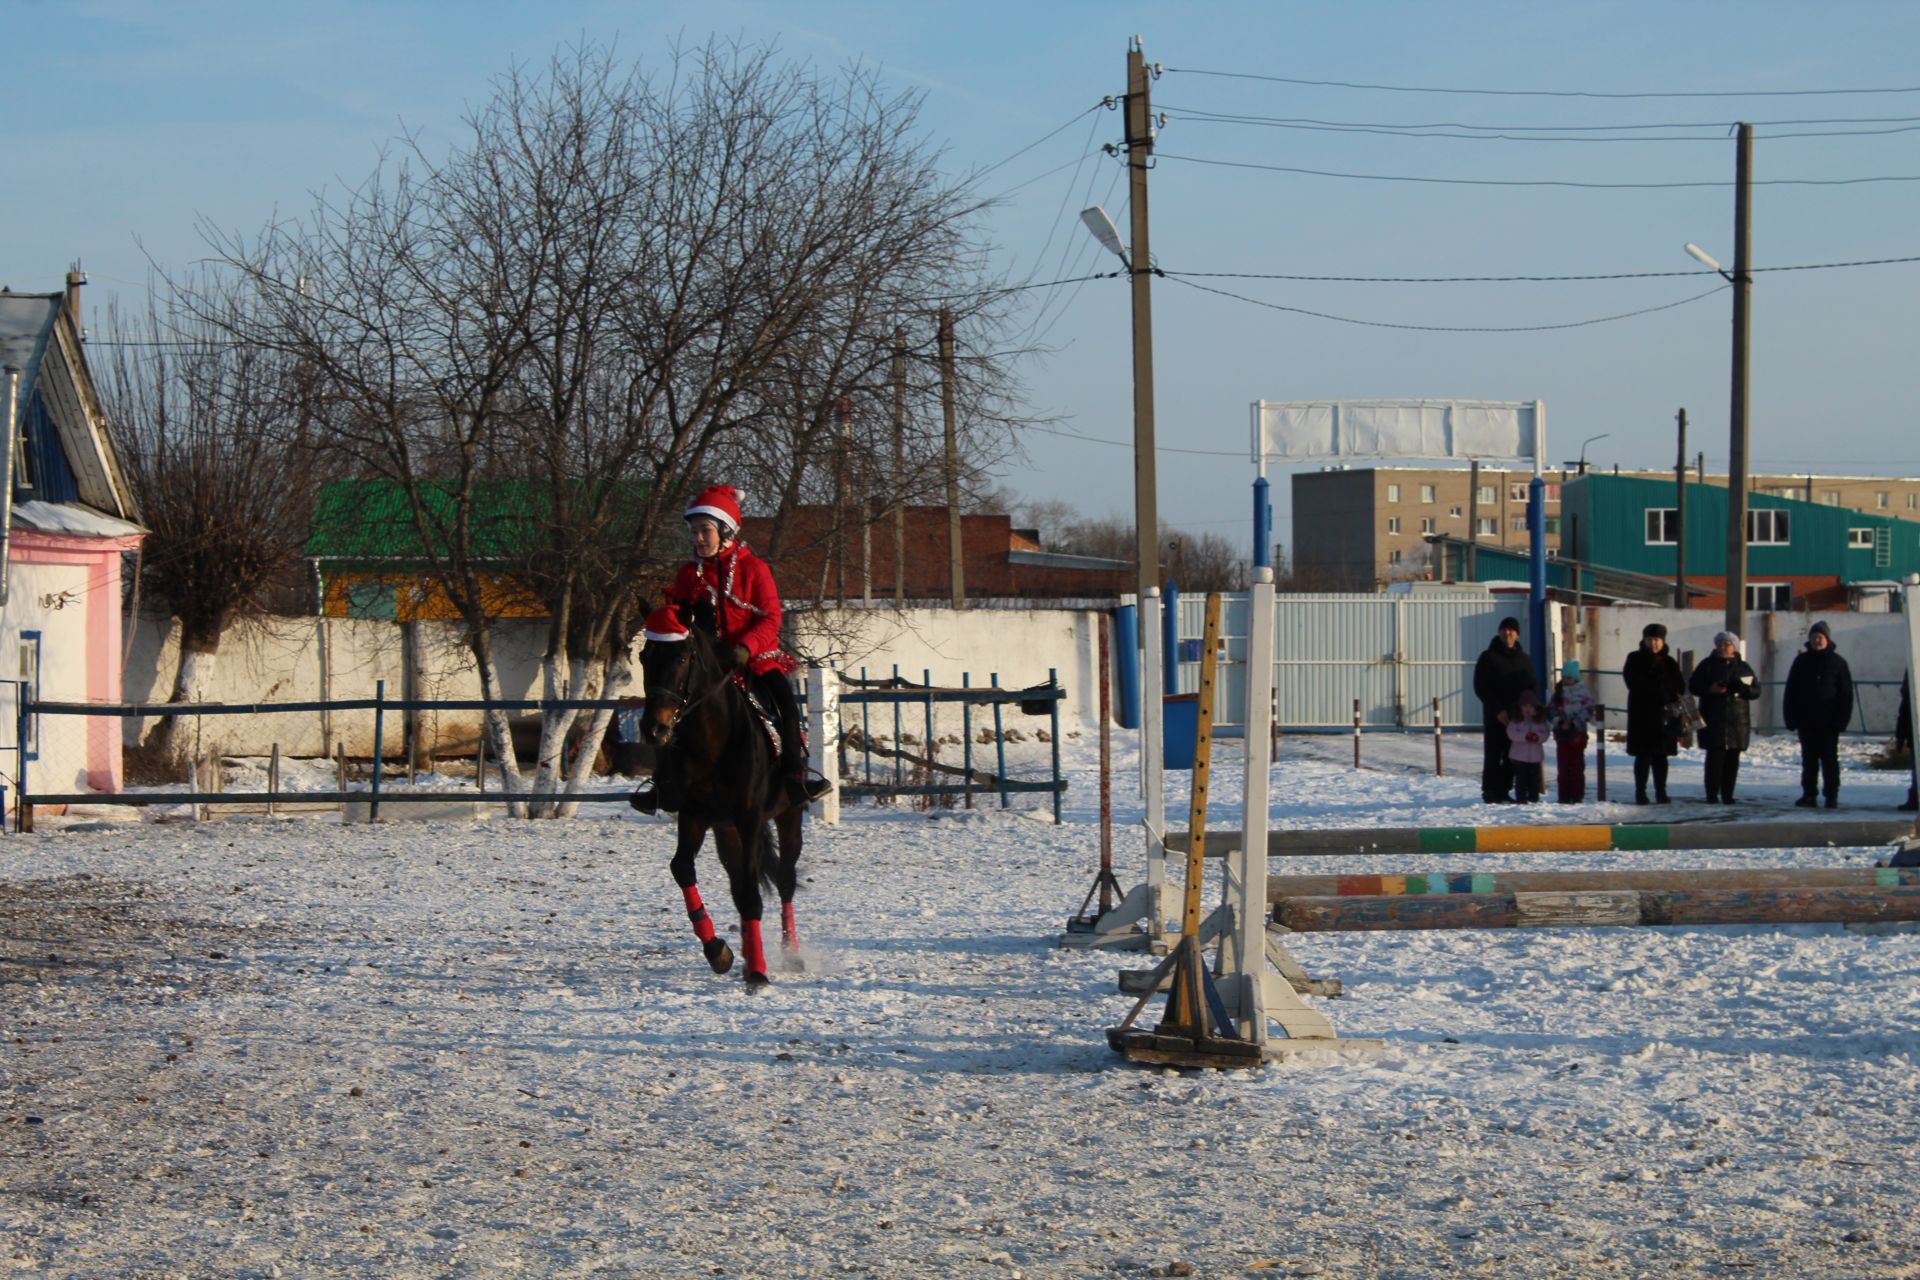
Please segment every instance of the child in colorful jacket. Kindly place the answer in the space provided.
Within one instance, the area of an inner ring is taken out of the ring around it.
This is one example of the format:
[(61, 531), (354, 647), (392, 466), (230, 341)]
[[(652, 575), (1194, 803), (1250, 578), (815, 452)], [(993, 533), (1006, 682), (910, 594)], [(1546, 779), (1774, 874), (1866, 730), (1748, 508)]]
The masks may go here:
[(1564, 666), (1551, 698), (1550, 709), (1556, 750), (1558, 798), (1561, 803), (1578, 803), (1585, 799), (1585, 753), (1589, 739), (1589, 726), (1599, 709), (1594, 697), (1581, 681), (1580, 663), (1569, 660)]
[(1535, 803), (1540, 800), (1543, 788), (1544, 743), (1552, 731), (1545, 709), (1531, 690), (1521, 694), (1515, 713), (1509, 719), (1507, 730), (1510, 741), (1509, 758), (1513, 766), (1516, 803)]

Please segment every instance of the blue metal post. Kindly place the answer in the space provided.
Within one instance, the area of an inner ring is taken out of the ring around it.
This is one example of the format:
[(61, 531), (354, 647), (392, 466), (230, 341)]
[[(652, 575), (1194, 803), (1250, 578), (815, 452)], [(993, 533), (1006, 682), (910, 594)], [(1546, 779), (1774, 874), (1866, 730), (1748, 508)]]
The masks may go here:
[[(870, 724), (870, 702), (862, 698), (862, 732), (865, 782), (872, 785), (872, 758)], [(863, 692), (868, 686), (867, 669), (863, 666), (860, 670), (860, 679)]]
[(1529, 641), (1537, 687), (1543, 696), (1550, 687), (1547, 671), (1546, 584), (1546, 549), (1544, 519), (1544, 480), (1536, 473), (1529, 486), (1527, 517), (1530, 541)]
[(28, 753), (27, 749), (30, 721), (28, 702), (30, 691), (27, 683), (24, 679), (17, 684), (17, 727), (18, 765), (16, 783), (16, 833), (25, 831), (27, 827), (27, 812), (29, 791), (27, 773)]
[(1179, 692), (1178, 674), (1180, 663), (1178, 636), (1179, 596), (1177, 582), (1170, 577), (1167, 582), (1164, 594), (1162, 622), (1163, 680), (1163, 694), (1170, 695)]
[(1062, 822), (1060, 725), (1059, 707), (1060, 703), (1057, 669), (1050, 667), (1048, 686), (1053, 695), (1050, 705), (1053, 787), (1053, 810), (1056, 826)]
[[(967, 788), (964, 794), (965, 806), (970, 809), (973, 807), (972, 776), (971, 702), (962, 700), (963, 728), (963, 784)], [(962, 672), (962, 689), (970, 688), (970, 673)]]
[[(893, 783), (897, 787), (902, 783), (902, 759), (903, 745), (901, 737), (902, 725), (901, 703), (897, 699), (892, 703), (894, 727), (893, 744), (894, 748), (893, 765)], [(892, 667), (892, 692), (898, 695), (900, 679), (898, 663)]]
[[(1000, 784), (1000, 806), (1004, 809), (1009, 807), (1009, 794), (1006, 788), (1007, 771), (1003, 725), (1003, 705), (997, 698), (993, 705), (997, 760), (997, 774)], [(990, 676), (992, 688), (1000, 688), (997, 671)]]
[(377, 821), (379, 810), (379, 799), (381, 790), (384, 707), (384, 680), (376, 681), (374, 716), (374, 743), (372, 765), (373, 766), (369, 818), (370, 823)]
[(929, 785), (936, 785), (934, 765), (937, 761), (937, 749), (934, 734), (934, 709), (930, 669), (923, 669), (923, 684), (925, 692), (925, 737), (924, 742), (928, 764), (927, 776)]
[(1137, 729), (1140, 725), (1140, 643), (1137, 605), (1120, 605), (1115, 611), (1115, 666), (1119, 698), (1117, 721), (1122, 728)]
[(1271, 567), (1271, 533), (1272, 511), (1269, 495), (1269, 483), (1264, 476), (1259, 476), (1254, 483), (1253, 508), (1254, 531), (1253, 564), (1256, 568)]

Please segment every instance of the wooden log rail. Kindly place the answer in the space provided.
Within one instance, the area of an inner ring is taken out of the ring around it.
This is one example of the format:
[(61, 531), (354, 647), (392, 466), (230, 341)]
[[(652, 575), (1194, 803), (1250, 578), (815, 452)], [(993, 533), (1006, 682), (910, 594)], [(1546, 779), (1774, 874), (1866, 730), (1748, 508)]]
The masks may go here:
[[(1357, 855), (1614, 851), (1717, 850), (1780, 848), (1842, 848), (1883, 846), (1914, 834), (1914, 822), (1902, 820), (1795, 821), (1655, 824), (1323, 829), (1277, 829), (1267, 832), (1269, 858)], [(1205, 856), (1222, 856), (1241, 845), (1242, 833), (1230, 830), (1204, 833)], [(1166, 844), (1170, 851), (1185, 852), (1189, 844), (1185, 832), (1169, 832)]]
[(1284, 899), (1275, 907), (1274, 922), (1296, 932), (1636, 926), (1769, 925), (1812, 923), (1875, 923), (1920, 921), (1920, 886), (1846, 886), (1718, 888), (1643, 890), (1294, 897)]

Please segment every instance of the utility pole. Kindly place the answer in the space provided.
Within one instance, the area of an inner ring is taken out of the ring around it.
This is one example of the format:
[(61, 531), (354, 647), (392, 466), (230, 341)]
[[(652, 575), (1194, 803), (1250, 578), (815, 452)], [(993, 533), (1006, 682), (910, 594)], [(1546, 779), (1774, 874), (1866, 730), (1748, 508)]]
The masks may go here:
[(1157, 509), (1151, 302), (1152, 258), (1150, 248), (1148, 205), (1148, 175), (1155, 131), (1150, 100), (1150, 74), (1139, 35), (1133, 38), (1128, 49), (1125, 136), (1129, 181), (1130, 237), (1128, 266), (1131, 278), (1133, 405), (1135, 432), (1137, 580), (1143, 598), (1147, 589), (1158, 585)]
[(1677, 411), (1678, 448), (1675, 472), (1676, 480), (1676, 562), (1674, 608), (1685, 609), (1688, 604), (1686, 585), (1686, 538), (1687, 430), (1688, 420), (1686, 408)]
[(1731, 282), (1734, 288), (1731, 386), (1725, 629), (1744, 639), (1747, 536), (1748, 420), (1751, 258), (1752, 125), (1738, 124), (1737, 151), (1734, 264)]
[(905, 609), (905, 555), (906, 492), (905, 465), (906, 340), (903, 328), (897, 326), (894, 335), (893, 389), (893, 479), (894, 553), (893, 561), (894, 599), (896, 609)]
[(851, 400), (843, 395), (836, 400), (835, 411), (837, 430), (834, 488), (834, 520), (833, 543), (835, 594), (837, 604), (844, 606), (846, 599), (847, 535), (849, 476), (851, 447)]
[(1477, 582), (1478, 505), (1479, 497), (1479, 460), (1470, 459), (1467, 544), (1464, 556), (1463, 578), (1468, 582)]
[(939, 314), (938, 344), (941, 376), (946, 472), (946, 497), (948, 516), (951, 603), (956, 610), (964, 606), (965, 592), (956, 431), (954, 335), (952, 313), (943, 307)]

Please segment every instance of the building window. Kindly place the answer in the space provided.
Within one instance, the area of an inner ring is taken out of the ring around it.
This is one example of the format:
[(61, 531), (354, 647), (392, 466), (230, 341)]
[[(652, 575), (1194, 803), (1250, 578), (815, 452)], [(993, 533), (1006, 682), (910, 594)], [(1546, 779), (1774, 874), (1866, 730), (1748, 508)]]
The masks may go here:
[(1821, 504), (1829, 506), (1836, 506), (1840, 505), (1840, 492), (1837, 490), (1824, 490), (1821, 494)]
[(1452, 506), (1449, 510), (1449, 514), (1450, 518), (1460, 518), (1464, 515), (1462, 507), (1457, 506)]
[(1890, 502), (1890, 494), (1886, 491), (1877, 491), (1875, 496), (1877, 509), (1885, 510), (1889, 508)]
[[(1645, 511), (1645, 542), (1649, 545), (1673, 545), (1678, 543), (1679, 526), (1677, 510), (1672, 508), (1650, 508)], [(1751, 512), (1748, 519), (1751, 524)]]
[(1849, 528), (1847, 542), (1848, 548), (1862, 548), (1871, 549), (1874, 544), (1874, 530), (1870, 528)]
[(1920, 507), (1920, 494), (1912, 493), (1906, 494), (1906, 506), (1910, 511)]
[(1386, 501), (1390, 503), (1398, 503), (1400, 500), (1400, 486), (1397, 484), (1388, 484), (1386, 487)]
[(1435, 486), (1428, 484), (1422, 484), (1420, 488), (1421, 499), (1422, 503), (1432, 504), (1436, 498)]
[(1561, 485), (1557, 483), (1549, 483), (1544, 486), (1544, 497), (1547, 502), (1558, 502), (1561, 497)]
[(1387, 532), (1390, 534), (1399, 534), (1401, 531), (1401, 519), (1397, 516), (1387, 518)]
[(1528, 484), (1510, 484), (1509, 489), (1509, 500), (1515, 502), (1525, 502), (1528, 498)]
[(1526, 516), (1517, 514), (1509, 517), (1509, 526), (1512, 531), (1523, 532), (1526, 530)]
[(1389, 551), (1388, 562), (1391, 564), (1398, 564), (1402, 562), (1402, 551), (1397, 548)]
[(1556, 515), (1547, 515), (1544, 519), (1544, 532), (1549, 535), (1558, 535), (1560, 531), (1560, 517)]
[(1497, 517), (1481, 517), (1476, 521), (1475, 536), (1498, 537)]
[(1493, 505), (1497, 500), (1497, 490), (1495, 486), (1485, 485), (1477, 487), (1474, 497), (1477, 503), (1483, 505)]
[(1434, 534), (1437, 530), (1437, 519), (1434, 517), (1422, 517), (1421, 524), (1421, 532), (1424, 534)]
[(1750, 545), (1786, 545), (1789, 541), (1789, 512), (1784, 509), (1762, 509), (1747, 512), (1747, 540)]
[(1746, 585), (1746, 608), (1750, 611), (1785, 611), (1791, 609), (1791, 583), (1759, 583)]

